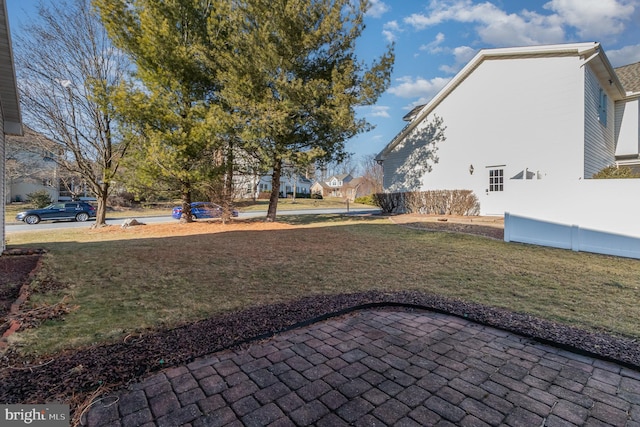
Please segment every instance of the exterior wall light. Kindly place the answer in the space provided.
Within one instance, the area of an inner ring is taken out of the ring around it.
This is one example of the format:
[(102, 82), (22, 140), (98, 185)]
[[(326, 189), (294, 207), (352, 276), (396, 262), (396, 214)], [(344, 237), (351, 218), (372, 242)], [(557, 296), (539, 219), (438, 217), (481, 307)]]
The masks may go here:
[(469, 171), (470, 175), (473, 175), (474, 171), (474, 166), (471, 164), (469, 167)]

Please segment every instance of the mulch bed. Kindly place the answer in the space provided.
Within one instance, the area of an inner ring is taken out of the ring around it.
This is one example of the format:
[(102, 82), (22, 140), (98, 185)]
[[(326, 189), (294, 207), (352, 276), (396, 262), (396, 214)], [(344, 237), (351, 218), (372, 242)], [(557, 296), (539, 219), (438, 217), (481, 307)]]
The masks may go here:
[[(243, 311), (215, 317), (169, 330), (150, 331), (140, 335), (126, 337), (122, 342), (72, 350), (37, 360), (27, 361), (8, 351), (2, 356), (0, 375), (0, 403), (40, 403), (63, 402), (72, 404), (72, 411), (81, 407), (94, 392), (117, 389), (154, 371), (187, 363), (201, 356), (253, 340), (267, 338), (276, 333), (355, 310), (376, 307), (396, 307), (400, 309), (427, 309), (458, 316), (480, 323), (510, 331), (529, 338), (619, 363), (634, 369), (640, 369), (640, 344), (633, 339), (582, 330), (519, 313), (418, 292), (402, 292), (386, 293), (375, 292), (310, 297), (287, 303), (258, 307)], [(0, 260), (0, 284), (11, 274), (17, 276), (11, 280), (20, 280), (18, 271), (22, 265), (24, 281), (29, 276), (27, 270), (35, 265), (32, 258), (2, 256)]]

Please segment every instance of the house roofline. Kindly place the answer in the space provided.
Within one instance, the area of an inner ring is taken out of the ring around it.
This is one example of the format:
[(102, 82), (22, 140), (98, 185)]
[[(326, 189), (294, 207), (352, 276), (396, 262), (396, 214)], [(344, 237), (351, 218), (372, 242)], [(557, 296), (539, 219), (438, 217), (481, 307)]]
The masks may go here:
[(2, 1), (0, 8), (0, 40), (7, 41), (0, 44), (0, 104), (2, 109), (4, 120), (4, 134), (22, 135), (22, 130), (21, 117), (13, 56), (6, 1)]
[(478, 67), (486, 60), (495, 59), (525, 58), (571, 56), (578, 56), (586, 58), (592, 55), (602, 53), (604, 67), (608, 66), (620, 87), (622, 87), (615, 73), (598, 42), (562, 44), (488, 49), (481, 49), (468, 64), (458, 72), (416, 115), (413, 120), (405, 126), (374, 159), (379, 162), (384, 161), (385, 156), (419, 124), (456, 88)]
[[(586, 59), (583, 66), (595, 60), (599, 60), (607, 75), (605, 76), (597, 76), (609, 81), (610, 86), (613, 86), (617, 91), (617, 95), (614, 100), (621, 100), (626, 98), (627, 96), (626, 92), (618, 76), (605, 53), (603, 48), (599, 46), (596, 52)], [(599, 67), (595, 66), (596, 72), (598, 75)]]

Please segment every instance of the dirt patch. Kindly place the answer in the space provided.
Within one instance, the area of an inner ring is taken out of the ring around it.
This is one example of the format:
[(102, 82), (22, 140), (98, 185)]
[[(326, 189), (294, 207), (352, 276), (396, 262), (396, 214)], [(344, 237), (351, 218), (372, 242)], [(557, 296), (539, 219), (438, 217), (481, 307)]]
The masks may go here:
[[(142, 238), (151, 237), (158, 237), (181, 236), (209, 233), (215, 233), (241, 231), (260, 231), (286, 229), (294, 228), (288, 224), (276, 222), (266, 222), (262, 219), (259, 220), (233, 220), (225, 224), (218, 220), (198, 220), (192, 223), (186, 224), (178, 222), (131, 226), (124, 228), (120, 226), (108, 226), (91, 229), (89, 233), (96, 234), (94, 233), (120, 235), (124, 233), (131, 236), (138, 236)], [(144, 223), (144, 218), (138, 220)]]
[(31, 273), (35, 270), (41, 256), (40, 254), (30, 254), (26, 255), (6, 255), (0, 256), (0, 316), (3, 320), (9, 311), (10, 307), (18, 298), (21, 286), (29, 280)]
[(390, 217), (390, 220), (396, 224), (415, 229), (434, 231), (454, 232), (459, 233), (478, 235), (499, 240), (504, 240), (504, 219), (500, 217), (466, 216), (442, 215), (405, 214)]

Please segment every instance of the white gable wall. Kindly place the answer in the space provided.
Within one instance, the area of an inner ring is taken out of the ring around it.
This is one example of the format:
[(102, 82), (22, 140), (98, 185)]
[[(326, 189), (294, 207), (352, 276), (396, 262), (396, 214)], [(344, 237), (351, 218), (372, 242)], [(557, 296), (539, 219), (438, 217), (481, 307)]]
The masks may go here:
[[(416, 148), (401, 144), (386, 155), (384, 163), (385, 187), (393, 191), (449, 189), (470, 189), (479, 197), (482, 215), (502, 215), (526, 196), (527, 189), (543, 181), (556, 183), (555, 187), (559, 192), (567, 182), (575, 182), (584, 176), (583, 146), (584, 142), (584, 68), (579, 67), (583, 62), (577, 57), (526, 58), (485, 60), (440, 103), (418, 127), (422, 127), (436, 115), (444, 119), (446, 141), (439, 144), (436, 154), (439, 159), (430, 172), (424, 173), (418, 189), (402, 183), (403, 174), (397, 174), (408, 151)], [(504, 170), (504, 192), (489, 192), (489, 171), (493, 166)], [(535, 179), (510, 179), (523, 171), (534, 175)], [(473, 175), (468, 171), (471, 164), (474, 169)]]

